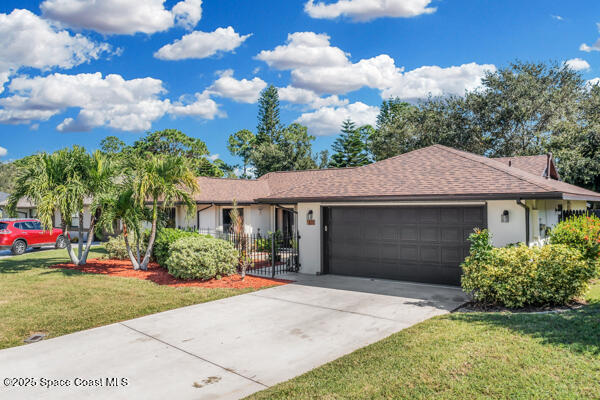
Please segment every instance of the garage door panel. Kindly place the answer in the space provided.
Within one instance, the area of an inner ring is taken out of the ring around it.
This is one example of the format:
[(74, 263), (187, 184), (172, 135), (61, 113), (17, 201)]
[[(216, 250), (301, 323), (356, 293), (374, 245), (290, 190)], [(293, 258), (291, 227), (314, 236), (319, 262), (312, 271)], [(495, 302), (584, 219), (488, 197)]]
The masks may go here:
[(440, 236), (440, 241), (448, 243), (446, 242), (462, 243), (464, 239), (463, 238), (463, 231), (462, 227), (457, 227), (454, 226), (450, 227), (442, 227), (440, 230), (441, 235)]
[(443, 264), (448, 264), (452, 265), (459, 264), (463, 261), (464, 257), (463, 256), (463, 246), (455, 246), (453, 247), (441, 247), (441, 259)]
[(466, 207), (335, 207), (331, 209), (327, 239), (329, 272), (336, 274), (458, 285), (461, 273), (460, 264), (469, 253), (469, 243), (467, 239), (475, 227), (485, 228), (485, 207)]
[(440, 221), (440, 208), (423, 208), (421, 209), (415, 209), (415, 213), (420, 216), (419, 221), (422, 224), (438, 224)]
[(421, 226), (419, 229), (419, 237), (420, 241), (425, 242), (439, 242), (440, 240), (440, 231), (439, 227), (435, 226)]
[(399, 237), (399, 230), (397, 226), (395, 225), (383, 225), (380, 227), (381, 239), (384, 241), (397, 241)]
[(464, 223), (467, 224), (483, 224), (484, 220), (483, 208), (476, 208), (472, 207), (474, 208), (464, 208)]
[(443, 224), (461, 224), (463, 217), (463, 213), (461, 208), (445, 208), (441, 210), (441, 215), (440, 222)]
[(418, 262), (419, 260), (419, 247), (415, 245), (411, 246), (400, 246), (399, 249), (399, 260), (402, 262)]
[(404, 224), (414, 224), (419, 222), (419, 217), (418, 213), (415, 213), (414, 208), (398, 208), (397, 211), (398, 217), (398, 221), (403, 223)]
[(432, 263), (441, 264), (441, 252), (439, 246), (420, 246), (420, 261), (427, 263)]
[(418, 225), (406, 226), (400, 225), (399, 229), (400, 231), (400, 235), (399, 239), (402, 241), (418, 241), (419, 239), (419, 232)]

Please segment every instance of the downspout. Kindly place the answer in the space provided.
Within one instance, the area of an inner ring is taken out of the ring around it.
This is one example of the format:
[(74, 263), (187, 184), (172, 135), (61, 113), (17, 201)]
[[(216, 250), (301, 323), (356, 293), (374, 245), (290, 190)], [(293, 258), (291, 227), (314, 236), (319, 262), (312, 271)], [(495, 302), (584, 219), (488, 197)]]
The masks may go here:
[(212, 203), (206, 207), (199, 210), (197, 210), (197, 229), (199, 232), (200, 228), (200, 212), (211, 208), (216, 204)]
[(516, 199), (516, 203), (525, 209), (525, 227), (526, 243), (529, 247), (530, 239), (529, 241), (530, 225), (530, 210), (525, 203), (523, 203), (521, 199), (518, 199), (517, 201)]

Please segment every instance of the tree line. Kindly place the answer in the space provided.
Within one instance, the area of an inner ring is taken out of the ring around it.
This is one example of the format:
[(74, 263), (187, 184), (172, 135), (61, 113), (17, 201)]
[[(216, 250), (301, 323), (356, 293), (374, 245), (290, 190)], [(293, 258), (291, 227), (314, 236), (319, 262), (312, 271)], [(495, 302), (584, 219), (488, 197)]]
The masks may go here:
[(307, 128), (297, 124), (282, 126), (279, 119), (279, 101), (276, 88), (271, 86), (263, 91), (260, 98), (256, 134), (246, 129), (237, 132), (229, 137), (228, 148), (232, 154), (241, 158), (244, 176), (248, 176), (248, 167), (258, 176), (273, 171), (333, 167), (350, 167), (368, 164), (434, 144), (440, 144), (491, 157), (538, 155), (552, 152), (556, 159), (561, 177), (565, 181), (600, 192), (600, 86), (585, 81), (580, 73), (561, 63), (526, 63), (517, 61), (502, 69), (486, 73), (479, 88), (459, 96), (431, 97), (414, 104), (393, 98), (383, 101), (375, 126), (357, 126), (350, 118), (342, 124), (340, 134), (332, 146), (331, 157), (327, 151), (313, 154), (311, 145), (315, 138), (307, 133)]

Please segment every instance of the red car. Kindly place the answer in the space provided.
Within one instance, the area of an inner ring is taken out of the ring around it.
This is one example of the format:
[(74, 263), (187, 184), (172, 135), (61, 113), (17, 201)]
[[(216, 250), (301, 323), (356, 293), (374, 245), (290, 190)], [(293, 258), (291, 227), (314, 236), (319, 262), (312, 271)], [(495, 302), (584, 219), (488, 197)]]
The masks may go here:
[(67, 243), (65, 238), (61, 229), (53, 229), (52, 232), (44, 230), (39, 220), (33, 219), (0, 219), (0, 249), (11, 249), (12, 253), (16, 255), (23, 254), (28, 247), (38, 248), (42, 246), (53, 245), (57, 248), (65, 248)]

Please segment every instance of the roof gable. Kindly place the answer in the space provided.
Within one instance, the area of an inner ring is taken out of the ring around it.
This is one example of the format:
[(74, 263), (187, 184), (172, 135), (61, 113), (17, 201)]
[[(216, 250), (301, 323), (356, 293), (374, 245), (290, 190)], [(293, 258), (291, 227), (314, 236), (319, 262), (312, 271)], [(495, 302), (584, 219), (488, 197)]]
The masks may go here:
[(538, 176), (546, 177), (548, 173), (548, 157), (550, 157), (550, 178), (557, 180), (561, 180), (560, 179), (554, 160), (551, 155), (537, 155), (535, 156), (525, 156), (505, 157), (493, 158), (496, 160), (513, 167)]

